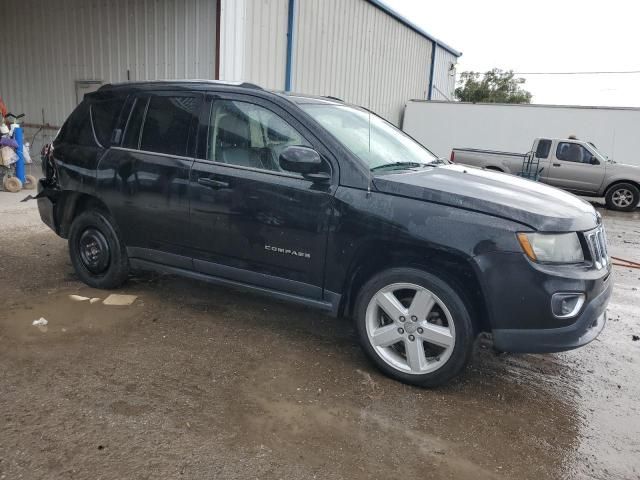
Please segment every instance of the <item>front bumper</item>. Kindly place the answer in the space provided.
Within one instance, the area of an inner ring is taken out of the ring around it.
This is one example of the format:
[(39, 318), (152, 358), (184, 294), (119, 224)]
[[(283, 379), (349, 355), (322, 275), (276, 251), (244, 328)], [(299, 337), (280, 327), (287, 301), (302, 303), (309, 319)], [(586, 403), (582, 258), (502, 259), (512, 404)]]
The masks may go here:
[(574, 323), (565, 327), (542, 329), (497, 329), (493, 330), (494, 347), (501, 351), (525, 353), (545, 353), (565, 351), (577, 348), (587, 344), (595, 339), (604, 328), (606, 321), (606, 307), (611, 295), (613, 282), (609, 279), (607, 287), (584, 307), (582, 312)]
[[(611, 267), (598, 270), (587, 266), (546, 266), (530, 262), (524, 254), (495, 252), (476, 257), (495, 348), (505, 352), (542, 353), (564, 351), (580, 347), (594, 340), (606, 325), (606, 308), (612, 292), (612, 276)], [(565, 319), (554, 317), (551, 307), (551, 298), (555, 292), (584, 293), (585, 302), (577, 316)]]

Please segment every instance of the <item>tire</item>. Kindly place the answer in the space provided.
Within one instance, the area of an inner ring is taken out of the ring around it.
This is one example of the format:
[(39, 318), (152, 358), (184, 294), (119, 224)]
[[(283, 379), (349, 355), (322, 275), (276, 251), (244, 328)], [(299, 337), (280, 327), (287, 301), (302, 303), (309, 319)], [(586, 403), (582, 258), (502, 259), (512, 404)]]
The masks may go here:
[(28, 190), (32, 190), (36, 188), (38, 181), (36, 177), (32, 175), (26, 175), (25, 178), (25, 183), (23, 184), (23, 188)]
[(22, 188), (22, 182), (16, 177), (5, 177), (3, 183), (4, 189), (9, 192), (14, 193), (15, 193), (19, 192)]
[(92, 287), (102, 289), (111, 289), (119, 287), (127, 280), (130, 268), (125, 246), (114, 223), (107, 214), (97, 210), (93, 209), (82, 212), (74, 219), (71, 226), (68, 240), (70, 257), (75, 270), (80, 279), (86, 284)]
[(471, 356), (475, 336), (468, 308), (462, 299), (449, 284), (432, 274), (413, 268), (393, 268), (377, 274), (364, 285), (357, 297), (355, 309), (355, 322), (362, 348), (371, 361), (385, 374), (404, 383), (426, 387), (442, 386), (463, 371)]
[(610, 187), (607, 191), (605, 198), (607, 208), (612, 210), (629, 212), (635, 210), (640, 200), (640, 190), (634, 184), (628, 183), (619, 183)]

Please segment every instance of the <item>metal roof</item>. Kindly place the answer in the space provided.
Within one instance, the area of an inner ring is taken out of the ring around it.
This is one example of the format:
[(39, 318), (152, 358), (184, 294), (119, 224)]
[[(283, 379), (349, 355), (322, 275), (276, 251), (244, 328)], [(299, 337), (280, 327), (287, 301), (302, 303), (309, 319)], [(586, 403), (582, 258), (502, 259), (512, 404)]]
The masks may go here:
[(462, 52), (455, 49), (431, 35), (427, 32), (413, 23), (403, 16), (381, 1), (379, 0), (365, 0), (369, 3), (383, 11), (408, 27), (420, 35), (430, 40), (443, 49), (458, 57), (462, 56)]
[(442, 100), (411, 99), (407, 102), (439, 104), (466, 105), (491, 106), (513, 107), (526, 108), (555, 108), (595, 110), (615, 110), (640, 111), (640, 107), (605, 106), (589, 105), (578, 105), (556, 104), (525, 104), (505, 103), (483, 102), (466, 102)]

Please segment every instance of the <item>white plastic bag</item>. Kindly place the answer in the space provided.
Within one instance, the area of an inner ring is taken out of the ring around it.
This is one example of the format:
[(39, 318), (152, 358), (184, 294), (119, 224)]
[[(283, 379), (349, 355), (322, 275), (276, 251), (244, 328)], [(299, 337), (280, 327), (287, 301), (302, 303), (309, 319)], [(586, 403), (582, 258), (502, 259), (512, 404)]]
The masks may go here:
[(0, 147), (0, 158), (1, 162), (4, 167), (9, 167), (18, 160), (18, 156), (16, 152), (11, 147), (7, 146)]
[(24, 162), (27, 164), (31, 164), (32, 160), (30, 154), (30, 146), (29, 142), (28, 142), (23, 145), (23, 152)]

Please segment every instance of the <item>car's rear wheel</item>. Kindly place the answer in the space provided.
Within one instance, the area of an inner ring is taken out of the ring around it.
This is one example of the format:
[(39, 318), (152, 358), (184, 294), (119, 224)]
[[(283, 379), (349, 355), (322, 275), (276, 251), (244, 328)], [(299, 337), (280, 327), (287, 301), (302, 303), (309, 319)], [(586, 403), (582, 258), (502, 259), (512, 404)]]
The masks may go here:
[(640, 190), (634, 185), (630, 183), (619, 183), (609, 188), (605, 197), (606, 204), (609, 209), (621, 211), (633, 211), (638, 205), (640, 201)]
[(423, 386), (437, 386), (445, 383), (460, 373), (468, 362), (472, 351), (474, 335), (469, 312), (463, 300), (449, 284), (429, 273), (411, 268), (394, 268), (378, 274), (363, 287), (356, 303), (355, 318), (362, 346), (369, 358), (386, 374), (405, 383)]
[(111, 289), (119, 286), (126, 281), (129, 273), (129, 262), (124, 244), (114, 224), (107, 214), (101, 211), (92, 209), (83, 212), (75, 218), (71, 226), (68, 242), (71, 260), (76, 272), (82, 281), (91, 287), (103, 289)]

